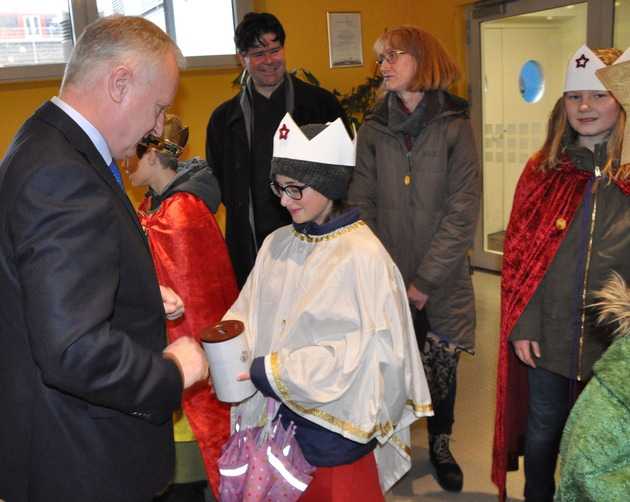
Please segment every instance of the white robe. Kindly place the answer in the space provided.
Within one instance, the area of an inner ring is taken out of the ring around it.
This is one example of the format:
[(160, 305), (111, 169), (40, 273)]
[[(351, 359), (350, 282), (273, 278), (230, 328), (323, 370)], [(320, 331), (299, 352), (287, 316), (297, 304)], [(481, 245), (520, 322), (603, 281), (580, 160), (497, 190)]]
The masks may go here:
[[(265, 371), (270, 384), (286, 406), (301, 416), (349, 439), (365, 444), (374, 437), (379, 442), (375, 452), (382, 489), (386, 491), (411, 468), (409, 426), (419, 417), (434, 414), (413, 328), (405, 286), (399, 271), (387, 252), (364, 222), (358, 221), (322, 236), (309, 236), (298, 233), (290, 226), (279, 228), (265, 240), (258, 254), (255, 266), (237, 300), (223, 319), (239, 319), (245, 324), (248, 341), (254, 357), (265, 357)], [(257, 425), (264, 414), (264, 397), (259, 391), (234, 409), (234, 416), (240, 416), (244, 427)]]

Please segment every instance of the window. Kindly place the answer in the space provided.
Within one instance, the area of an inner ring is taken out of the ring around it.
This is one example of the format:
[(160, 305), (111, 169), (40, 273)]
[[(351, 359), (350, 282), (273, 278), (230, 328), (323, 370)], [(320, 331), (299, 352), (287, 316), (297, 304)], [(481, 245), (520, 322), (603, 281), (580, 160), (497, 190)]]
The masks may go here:
[(14, 29), (18, 27), (18, 19), (17, 15), (13, 15), (7, 14), (9, 15), (0, 16), (0, 30), (9, 29)]
[(97, 0), (97, 9), (99, 17), (108, 16), (114, 14), (119, 14), (137, 16), (143, 17), (153, 22), (165, 31), (167, 31), (165, 22), (164, 5), (166, 2), (158, 0), (134, 0), (122, 2), (115, 0)]
[(20, 0), (20, 2), (0, 2), (0, 81), (10, 81), (61, 77), (64, 65), (70, 54), (76, 38), (87, 24), (98, 17), (116, 13), (141, 16), (153, 22), (169, 34), (178, 44), (187, 59), (188, 67), (212, 67), (237, 65), (233, 40), (234, 26), (245, 13), (253, 9), (252, 0), (31, 0)]
[[(174, 15), (176, 39), (185, 56), (219, 55), (220, 54), (235, 53), (235, 48), (233, 40), (234, 32), (232, 25), (233, 13), (230, 5), (226, 1), (222, 4), (209, 2), (205, 0), (175, 0), (174, 5)], [(213, 34), (212, 38), (209, 34)]]
[(528, 103), (537, 103), (543, 96), (545, 88), (543, 70), (541, 64), (535, 60), (528, 60), (521, 68), (519, 76), (519, 90), (524, 101)]
[(124, 3), (116, 0), (96, 0), (99, 16), (107, 16), (115, 13), (140, 16), (147, 18), (169, 33), (178, 44), (183, 53), (187, 57), (235, 54), (235, 49), (233, 41), (234, 30), (233, 9), (230, 1), (186, 0), (128, 0)]
[(49, 0), (35, 5), (35, 1), (30, 0), (21, 2), (9, 2), (0, 8), (0, 68), (62, 63), (66, 60), (72, 47), (72, 40), (70, 26), (70, 18), (67, 0)]
[(39, 16), (37, 15), (29, 15), (25, 16), (24, 15), (25, 31), (28, 38), (33, 37), (41, 35), (41, 31), (40, 27)]

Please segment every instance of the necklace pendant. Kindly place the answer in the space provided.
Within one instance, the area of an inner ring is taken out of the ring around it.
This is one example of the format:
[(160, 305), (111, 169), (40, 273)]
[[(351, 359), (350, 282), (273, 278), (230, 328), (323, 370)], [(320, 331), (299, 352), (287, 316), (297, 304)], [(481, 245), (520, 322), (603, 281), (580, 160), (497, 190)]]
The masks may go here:
[(411, 177), (410, 175), (406, 175), (404, 178), (404, 183), (406, 186), (410, 185), (411, 181)]

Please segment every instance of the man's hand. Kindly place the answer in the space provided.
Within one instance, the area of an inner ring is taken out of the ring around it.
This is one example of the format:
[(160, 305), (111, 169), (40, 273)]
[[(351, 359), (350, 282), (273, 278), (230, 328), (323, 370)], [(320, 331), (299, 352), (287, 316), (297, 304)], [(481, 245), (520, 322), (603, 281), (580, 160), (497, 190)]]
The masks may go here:
[(184, 312), (184, 304), (182, 300), (172, 289), (165, 286), (160, 285), (160, 290), (162, 298), (164, 309), (167, 319), (174, 320), (182, 316)]
[(205, 353), (199, 344), (192, 337), (182, 337), (169, 344), (163, 351), (164, 357), (171, 359), (176, 363), (182, 376), (184, 389), (188, 388), (197, 382), (208, 378), (208, 364)]
[(407, 290), (407, 294), (408, 296), (409, 302), (415, 306), (417, 310), (422, 310), (425, 306), (429, 298), (428, 295), (424, 294), (419, 290), (412, 284), (410, 284)]
[(533, 359), (532, 355), (537, 358), (541, 357), (540, 347), (538, 342), (534, 341), (526, 340), (518, 340), (512, 342), (514, 347), (515, 352), (518, 358), (525, 364), (533, 368), (536, 368), (535, 360)]

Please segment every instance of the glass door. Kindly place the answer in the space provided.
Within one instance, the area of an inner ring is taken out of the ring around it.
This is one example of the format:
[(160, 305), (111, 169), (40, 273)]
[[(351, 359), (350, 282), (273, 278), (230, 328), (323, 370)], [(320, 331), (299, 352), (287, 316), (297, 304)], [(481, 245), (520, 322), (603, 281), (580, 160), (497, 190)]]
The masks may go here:
[(615, 0), (614, 4), (615, 8), (614, 13), (614, 46), (622, 50), (624, 50), (630, 46), (630, 0)]
[[(471, 115), (477, 136), (479, 153), (482, 165), (482, 213), (478, 226), (472, 258), (473, 266), (500, 271), (505, 231), (510, 215), (515, 187), (527, 159), (542, 146), (546, 132), (547, 120), (557, 98), (562, 94), (567, 61), (579, 46), (592, 38), (596, 41), (587, 43), (593, 47), (610, 46), (602, 32), (593, 31), (590, 19), (597, 18), (601, 29), (601, 0), (596, 0), (597, 7), (590, 5), (588, 1), (519, 0), (503, 5), (499, 12), (471, 11)], [(608, 37), (612, 39), (612, 15), (610, 15)]]

